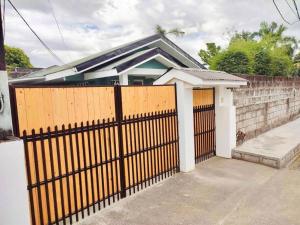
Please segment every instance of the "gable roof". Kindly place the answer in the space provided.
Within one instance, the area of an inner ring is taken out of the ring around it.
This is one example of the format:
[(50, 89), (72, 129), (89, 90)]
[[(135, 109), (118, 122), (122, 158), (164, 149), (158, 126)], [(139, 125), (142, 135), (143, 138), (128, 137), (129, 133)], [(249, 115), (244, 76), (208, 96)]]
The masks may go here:
[(183, 81), (189, 85), (196, 87), (201, 86), (209, 86), (222, 85), (230, 87), (238, 86), (243, 85), (247, 85), (247, 80), (227, 73), (222, 71), (205, 70), (198, 68), (174, 68), (169, 71), (156, 80), (153, 84), (166, 84), (174, 82), (174, 80), (179, 80)]
[(157, 34), (144, 38), (110, 49), (97, 53), (61, 66), (55, 66), (48, 68), (27, 75), (21, 78), (24, 79), (38, 79), (50, 74), (64, 73), (69, 73), (69, 75), (73, 75), (81, 73), (90, 70), (96, 69), (105, 64), (113, 63), (116, 61), (121, 60), (130, 56), (144, 49), (153, 48), (159, 48), (161, 52), (165, 52), (173, 58), (172, 61), (177, 60), (177, 64), (182, 64), (182, 66), (188, 67), (205, 68), (203, 65), (188, 54), (167, 38), (161, 35)]

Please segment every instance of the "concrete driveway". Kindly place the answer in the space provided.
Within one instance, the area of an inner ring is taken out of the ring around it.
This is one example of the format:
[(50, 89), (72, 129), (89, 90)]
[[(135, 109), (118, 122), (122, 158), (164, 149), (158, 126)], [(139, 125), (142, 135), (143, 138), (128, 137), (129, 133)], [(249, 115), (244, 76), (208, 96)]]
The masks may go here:
[(293, 225), (300, 224), (300, 175), (299, 162), (288, 168), (280, 170), (270, 168), (262, 165), (231, 159), (223, 159), (215, 157), (205, 162), (197, 165), (196, 170), (190, 173), (179, 173), (174, 176), (139, 193), (125, 199), (93, 215), (78, 224), (83, 225), (185, 225), (197, 225), (201, 224), (210, 225), (216, 224), (237, 225)]

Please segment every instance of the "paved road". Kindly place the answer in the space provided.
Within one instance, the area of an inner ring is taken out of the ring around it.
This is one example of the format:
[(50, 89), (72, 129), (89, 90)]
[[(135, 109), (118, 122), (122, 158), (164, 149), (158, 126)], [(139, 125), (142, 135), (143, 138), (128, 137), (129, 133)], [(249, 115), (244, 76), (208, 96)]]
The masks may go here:
[(127, 198), (93, 215), (78, 224), (82, 225), (195, 225), (214, 225), (293, 225), (300, 224), (300, 159), (289, 168), (278, 170), (252, 163), (236, 160), (223, 159), (215, 157), (197, 166), (196, 170), (190, 173), (180, 173), (165, 181), (151, 187), (133, 196)]

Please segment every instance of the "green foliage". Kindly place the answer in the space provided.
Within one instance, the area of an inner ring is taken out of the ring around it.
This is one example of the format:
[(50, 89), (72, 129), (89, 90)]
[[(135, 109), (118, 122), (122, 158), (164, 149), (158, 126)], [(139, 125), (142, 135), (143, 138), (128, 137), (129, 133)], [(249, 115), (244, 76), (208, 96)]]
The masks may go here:
[(216, 44), (214, 43), (206, 43), (207, 50), (205, 50), (201, 49), (198, 54), (202, 60), (202, 61), (208, 65), (210, 64), (210, 59), (216, 55), (221, 51), (221, 47), (220, 46), (216, 46)]
[(8, 68), (8, 69), (12, 69), (17, 67), (30, 68), (32, 67), (31, 63), (29, 58), (22, 49), (5, 45), (5, 61)]
[(261, 50), (257, 52), (256, 53), (254, 56), (253, 68), (253, 72), (256, 74), (263, 75), (270, 75), (271, 73), (271, 57), (268, 52), (269, 51), (263, 50)]
[[(293, 57), (294, 53), (298, 47), (298, 41), (293, 37), (283, 35), (287, 28), (282, 25), (277, 25), (274, 21), (270, 24), (263, 22), (257, 32), (250, 33), (252, 32), (243, 31), (240, 33), (235, 33), (232, 37), (227, 48), (213, 53), (216, 54), (208, 54), (209, 50), (200, 50), (199, 55), (203, 61), (209, 65), (210, 69), (221, 70), (232, 73), (253, 73), (263, 75), (272, 75), (276, 76), (278, 75), (289, 76), (294, 75), (299, 73), (299, 68), (300, 54)], [(209, 43), (207, 43), (207, 49)]]
[(250, 63), (248, 56), (243, 52), (239, 51), (230, 51), (230, 50), (222, 53), (218, 55), (212, 65), (212, 69), (223, 71), (230, 73), (249, 73), (250, 71), (249, 63)]

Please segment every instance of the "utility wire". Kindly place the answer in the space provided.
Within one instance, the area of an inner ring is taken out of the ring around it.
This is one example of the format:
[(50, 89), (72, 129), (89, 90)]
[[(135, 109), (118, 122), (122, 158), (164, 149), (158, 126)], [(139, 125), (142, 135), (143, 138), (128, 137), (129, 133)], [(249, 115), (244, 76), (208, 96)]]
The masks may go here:
[(41, 43), (55, 59), (62, 63), (65, 63), (48, 47), (47, 45), (38, 35), (31, 27), (25, 19), (14, 5), (11, 1), (12, 0), (7, 0), (13, 8), (21, 18), (27, 26), (31, 31), (37, 38)]
[[(62, 31), (57, 19), (54, 9), (53, 5), (51, 1), (52, 0), (48, 0), (48, 2), (50, 6), (52, 14), (56, 24), (58, 30), (63, 44), (66, 50), (68, 49), (68, 48), (65, 41)], [(68, 54), (69, 59), (70, 59), (70, 55)]]
[(288, 0), (285, 0), (286, 3), (295, 16), (297, 17), (297, 14), (296, 13), (289, 3)]
[(296, 2), (294, 1), (296, 0), (293, 0), (294, 5), (298, 16), (299, 21), (300, 19), (300, 17), (299, 13)]
[(275, 0), (273, 0), (273, 3), (281, 17), (287, 24), (292, 25), (296, 23), (297, 22), (299, 21), (296, 21), (292, 23), (291, 23), (286, 19), (284, 17), (276, 3)]
[(5, 2), (7, 1), (3, 0), (3, 7), (2, 16), (2, 20), (3, 34), (3, 38), (5, 41), (5, 12), (6, 6)]

